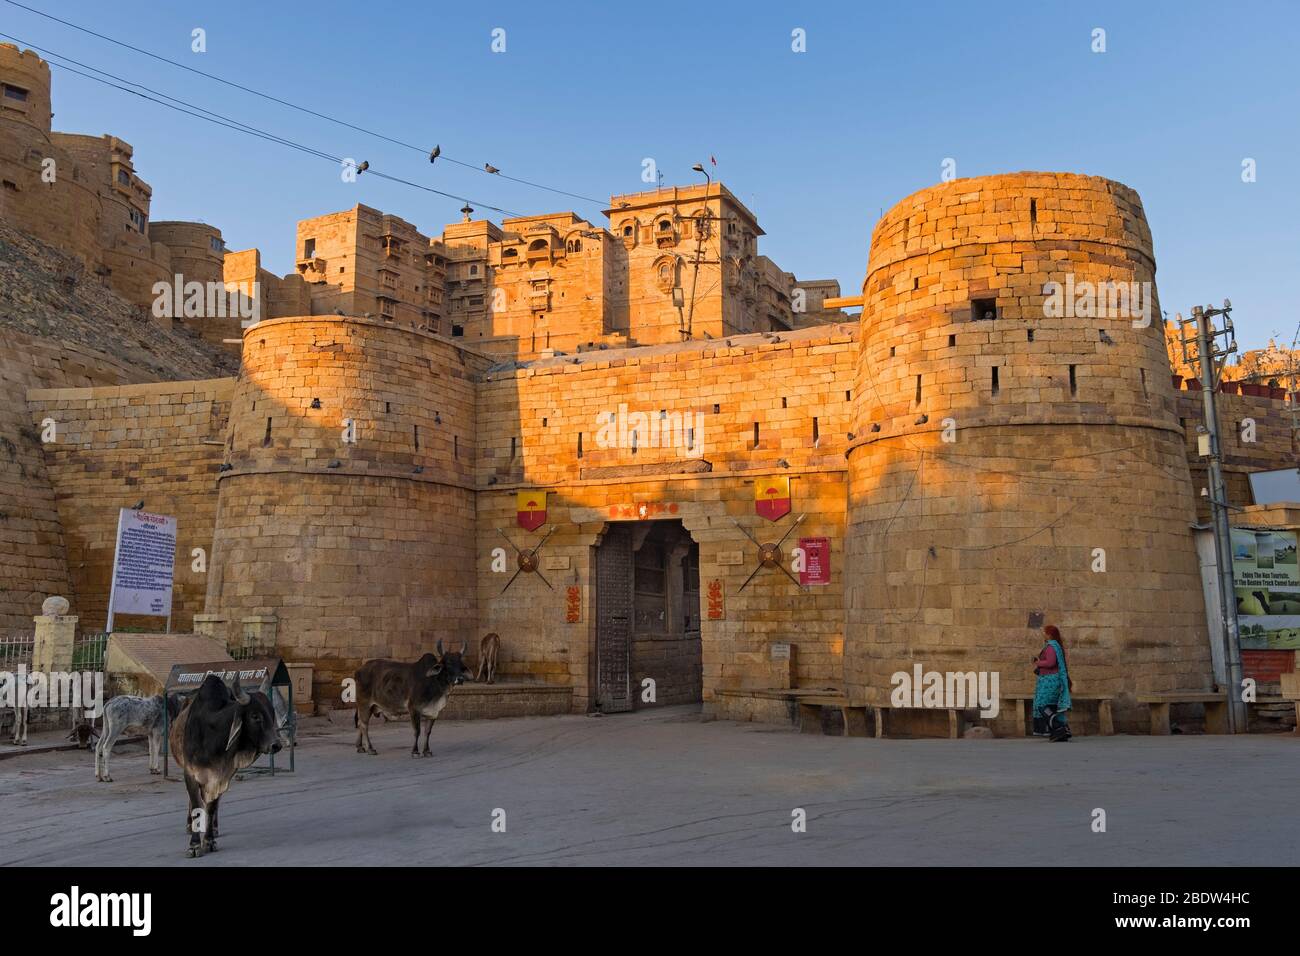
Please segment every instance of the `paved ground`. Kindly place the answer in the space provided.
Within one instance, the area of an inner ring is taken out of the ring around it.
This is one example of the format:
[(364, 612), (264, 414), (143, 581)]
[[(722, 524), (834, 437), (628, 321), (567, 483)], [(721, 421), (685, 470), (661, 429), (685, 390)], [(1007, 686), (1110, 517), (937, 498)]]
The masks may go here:
[[(647, 864), (1090, 865), (1293, 864), (1300, 856), (1300, 822), (1294, 813), (1300, 786), (1300, 739), (1291, 736), (1078, 738), (1061, 746), (1038, 740), (885, 740), (803, 736), (783, 728), (702, 720), (692, 709), (672, 708), (649, 713), (594, 718), (578, 716), (438, 723), (432, 736), (435, 758), (410, 759), (408, 728), (394, 724), (375, 728), (376, 758), (355, 754), (350, 731), (333, 728), (302, 740), (296, 774), (237, 781), (222, 802), (220, 852), (195, 861), (184, 859), (184, 786), (149, 776), (143, 746), (118, 746), (111, 784), (96, 784), (89, 752), (36, 754), (0, 761), (0, 864), (112, 865)], [(807, 810), (807, 833), (791, 832), (792, 809)], [(1107, 833), (1091, 832), (1092, 810), (1107, 812)], [(506, 811), (506, 833), (490, 829), (496, 808)]]

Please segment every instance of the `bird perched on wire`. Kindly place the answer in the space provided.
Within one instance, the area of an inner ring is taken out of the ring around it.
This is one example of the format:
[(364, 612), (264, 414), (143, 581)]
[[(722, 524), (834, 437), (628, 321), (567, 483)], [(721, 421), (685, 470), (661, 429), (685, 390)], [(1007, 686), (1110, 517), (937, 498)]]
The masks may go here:
[(434, 163), (440, 154), (440, 145), (435, 145), (429, 156), (429, 160), (431, 164)]
[(500, 170), (489, 163), (485, 163), (484, 166), (486, 172), (490, 174), (499, 174)]
[(356, 167), (357, 174), (364, 173), (369, 167), (368, 161), (362, 161), (362, 163)]

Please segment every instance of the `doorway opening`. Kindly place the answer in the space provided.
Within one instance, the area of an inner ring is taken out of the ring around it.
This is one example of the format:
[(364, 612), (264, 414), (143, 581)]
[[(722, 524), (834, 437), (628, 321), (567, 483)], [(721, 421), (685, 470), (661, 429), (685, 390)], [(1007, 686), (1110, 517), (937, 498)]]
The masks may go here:
[[(602, 712), (611, 713), (664, 705), (700, 702), (702, 698), (702, 651), (700, 617), (699, 549), (680, 521), (611, 522), (597, 547), (595, 600), (596, 624), (595, 707)], [(646, 679), (653, 680), (653, 701), (648, 698)]]

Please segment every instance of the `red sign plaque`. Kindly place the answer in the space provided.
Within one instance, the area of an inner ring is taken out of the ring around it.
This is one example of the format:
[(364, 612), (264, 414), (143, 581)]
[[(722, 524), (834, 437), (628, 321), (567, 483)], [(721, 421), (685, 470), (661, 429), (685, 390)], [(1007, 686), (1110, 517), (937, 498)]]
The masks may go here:
[(804, 552), (805, 567), (799, 574), (800, 584), (806, 586), (828, 585), (830, 581), (830, 542), (828, 537), (809, 537), (799, 539), (798, 547)]
[(707, 603), (707, 620), (721, 620), (725, 618), (725, 612), (723, 592), (723, 583), (721, 579), (713, 579), (708, 582), (706, 591)]

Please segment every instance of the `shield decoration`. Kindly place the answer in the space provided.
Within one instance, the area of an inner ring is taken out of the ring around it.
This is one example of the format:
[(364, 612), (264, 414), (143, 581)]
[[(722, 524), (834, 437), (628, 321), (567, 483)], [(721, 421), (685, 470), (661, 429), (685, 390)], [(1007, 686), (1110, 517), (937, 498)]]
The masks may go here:
[(543, 491), (525, 491), (517, 493), (517, 524), (526, 530), (533, 531), (540, 527), (546, 520), (546, 501), (547, 493)]
[(755, 479), (755, 505), (757, 513), (768, 520), (776, 521), (791, 511), (790, 483), (788, 477), (768, 477)]

